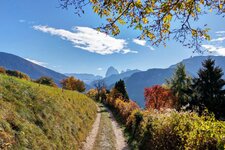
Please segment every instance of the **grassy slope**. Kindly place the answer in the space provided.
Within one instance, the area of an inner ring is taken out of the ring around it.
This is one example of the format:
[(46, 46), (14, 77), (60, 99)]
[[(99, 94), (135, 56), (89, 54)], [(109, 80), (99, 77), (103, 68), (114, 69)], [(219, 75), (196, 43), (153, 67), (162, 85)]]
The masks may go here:
[(9, 147), (12, 149), (26, 149), (24, 148), (33, 149), (78, 149), (81, 143), (86, 137), (95, 119), (97, 110), (95, 103), (84, 95), (76, 92), (68, 91), (63, 91), (60, 89), (49, 87), (18, 79), (11, 77), (0, 75), (0, 149), (4, 147)]

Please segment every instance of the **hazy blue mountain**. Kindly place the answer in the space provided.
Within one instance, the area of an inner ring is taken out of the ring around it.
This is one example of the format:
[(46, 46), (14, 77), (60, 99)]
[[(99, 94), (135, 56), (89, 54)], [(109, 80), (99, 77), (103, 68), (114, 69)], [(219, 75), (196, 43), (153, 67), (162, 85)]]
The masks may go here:
[(70, 76), (74, 76), (74, 77), (83, 81), (87, 84), (89, 84), (94, 81), (97, 80), (99, 80), (103, 78), (102, 76), (90, 74), (82, 73), (67, 73), (64, 75)]
[(173, 73), (174, 69), (173, 68), (169, 68), (167, 69), (150, 69), (146, 71), (143, 71), (135, 73), (130, 77), (125, 80), (127, 90), (130, 98), (135, 101), (141, 106), (143, 107), (144, 105), (144, 88), (149, 87), (153, 85), (159, 84), (163, 84), (167, 78), (171, 77)]
[[(196, 56), (194, 57), (190, 57), (192, 58), (185, 59), (182, 61), (181, 62), (186, 65), (185, 66), (187, 71), (187, 72), (193, 76), (196, 76), (199, 69), (202, 67), (202, 63), (205, 59), (210, 58), (211, 58), (215, 60), (216, 66), (220, 66), (223, 70), (224, 72), (225, 70), (225, 57), (223, 56)], [(175, 68), (177, 64), (170, 66), (170, 68)]]
[[(122, 73), (118, 74), (114, 74), (108, 77), (106, 77), (100, 80), (103, 80), (105, 83), (108, 89), (111, 89), (117, 81), (121, 80), (119, 79), (126, 80), (126, 78), (130, 77), (131, 75), (135, 73), (140, 72), (140, 70), (136, 70), (138, 69), (134, 70), (130, 70), (124, 71)], [(94, 84), (97, 80), (93, 81), (90, 85), (92, 85), (93, 87)]]
[(110, 77), (110, 76), (119, 74), (118, 70), (111, 66), (110, 66), (107, 71), (105, 77)]
[[(143, 107), (144, 105), (144, 88), (153, 86), (153, 85), (165, 83), (165, 79), (167, 79), (171, 77), (175, 68), (177, 64), (175, 64), (166, 69), (150, 69), (146, 71), (143, 71), (135, 73), (125, 80), (129, 96), (132, 100), (136, 101), (139, 105)], [(195, 56), (197, 57), (192, 57), (181, 61), (184, 65), (185, 63), (187, 73), (192, 76), (197, 76), (198, 69), (199, 70), (202, 66), (202, 62), (209, 57), (215, 60), (217, 66), (220, 66), (225, 72), (225, 57), (221, 56)]]
[(28, 61), (25, 59), (15, 55), (2, 52), (0, 52), (0, 66), (2, 66), (6, 68), (6, 69), (13, 70), (17, 70), (22, 72), (28, 75), (33, 79), (36, 79), (42, 76), (47, 76), (53, 78), (55, 82), (59, 85), (60, 85), (60, 81), (66, 77), (65, 75), (54, 71)]
[(125, 72), (123, 72), (121, 73), (116, 75), (112, 75), (108, 77), (104, 78), (104, 81), (107, 86), (110, 86), (121, 79), (123, 80), (129, 77), (135, 73), (140, 72), (140, 70), (129, 70)]

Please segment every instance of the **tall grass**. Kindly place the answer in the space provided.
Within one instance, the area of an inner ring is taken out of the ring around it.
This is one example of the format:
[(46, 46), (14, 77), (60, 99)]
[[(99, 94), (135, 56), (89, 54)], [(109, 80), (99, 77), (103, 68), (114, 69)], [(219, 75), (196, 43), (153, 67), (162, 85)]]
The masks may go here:
[(90, 99), (84, 95), (73, 91), (68, 91), (42, 85), (19, 79), (13, 77), (9, 77), (4, 75), (0, 75), (0, 149), (6, 148), (13, 149), (77, 149), (81, 146), (81, 142), (85, 139), (95, 119), (97, 110), (95, 103)]

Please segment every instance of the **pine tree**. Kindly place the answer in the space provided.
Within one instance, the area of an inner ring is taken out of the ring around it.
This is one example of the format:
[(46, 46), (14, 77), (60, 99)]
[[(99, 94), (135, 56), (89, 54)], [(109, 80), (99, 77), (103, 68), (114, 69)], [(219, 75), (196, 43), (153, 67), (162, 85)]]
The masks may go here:
[(127, 92), (126, 89), (124, 81), (120, 79), (119, 81), (115, 83), (115, 85), (114, 89), (121, 94), (124, 100), (129, 100), (129, 97)]
[(166, 81), (167, 83), (166, 87), (167, 86), (171, 89), (174, 95), (175, 96), (176, 96), (178, 100), (177, 105), (177, 110), (180, 110), (182, 106), (184, 106), (188, 104), (188, 94), (187, 96), (186, 92), (191, 83), (191, 77), (189, 77), (186, 73), (185, 69), (185, 65), (181, 63), (179, 64), (178, 64), (176, 69), (174, 73), (172, 78)]
[(193, 93), (193, 98), (192, 105), (197, 105), (200, 115), (203, 111), (206, 107), (209, 111), (214, 113), (217, 118), (218, 118), (224, 115), (225, 91), (224, 89), (225, 81), (222, 77), (223, 76), (223, 72), (221, 68), (217, 66), (215, 68), (215, 61), (210, 58), (202, 62), (203, 68), (199, 70), (198, 74), (198, 78), (194, 78), (192, 87)]

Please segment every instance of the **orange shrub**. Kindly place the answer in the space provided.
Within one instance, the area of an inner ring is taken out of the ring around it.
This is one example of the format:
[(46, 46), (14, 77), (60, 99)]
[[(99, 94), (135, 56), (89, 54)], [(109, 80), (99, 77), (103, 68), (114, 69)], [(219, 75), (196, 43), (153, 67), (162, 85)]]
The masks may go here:
[(136, 103), (131, 100), (127, 101), (129, 102), (125, 102), (125, 101), (120, 99), (117, 99), (116, 98), (115, 103), (114, 107), (117, 112), (118, 114), (119, 112), (120, 118), (121, 116), (123, 122), (125, 123), (127, 120), (129, 116), (132, 112), (132, 111), (137, 110), (141, 109), (140, 108)]
[(163, 88), (163, 87), (159, 85), (156, 85), (150, 88), (146, 88), (145, 91), (145, 107), (148, 109), (155, 109), (159, 110), (169, 108), (174, 108), (174, 107), (176, 103), (176, 98), (172, 93), (170, 89)]

